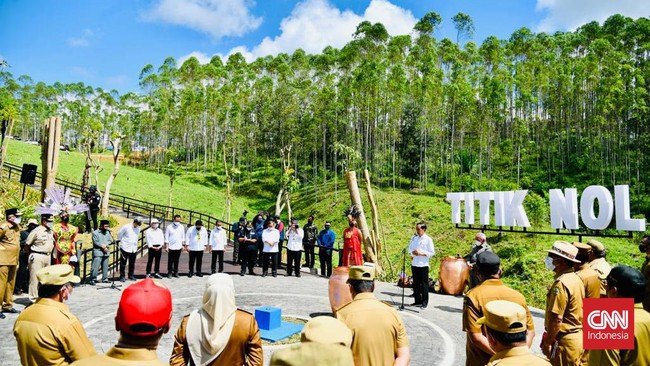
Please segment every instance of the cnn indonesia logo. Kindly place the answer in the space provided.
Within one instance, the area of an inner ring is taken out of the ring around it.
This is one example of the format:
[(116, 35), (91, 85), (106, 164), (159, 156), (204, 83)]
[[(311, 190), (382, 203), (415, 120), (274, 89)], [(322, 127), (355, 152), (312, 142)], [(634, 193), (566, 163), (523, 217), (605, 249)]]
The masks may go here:
[(630, 298), (605, 298), (601, 299), (584, 299), (583, 314), (583, 343), (584, 349), (634, 349), (634, 301)]

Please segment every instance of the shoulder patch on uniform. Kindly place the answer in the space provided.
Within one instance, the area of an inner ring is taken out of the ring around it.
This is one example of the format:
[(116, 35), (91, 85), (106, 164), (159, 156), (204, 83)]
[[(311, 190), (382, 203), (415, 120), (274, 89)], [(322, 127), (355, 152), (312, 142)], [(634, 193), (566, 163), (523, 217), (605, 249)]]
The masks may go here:
[(554, 287), (552, 290), (552, 291), (554, 295), (558, 295), (560, 291), (560, 288), (558, 287)]
[(0, 226), (0, 230), (5, 230), (9, 227), (8, 226), (5, 222), (5, 224), (1, 224)]

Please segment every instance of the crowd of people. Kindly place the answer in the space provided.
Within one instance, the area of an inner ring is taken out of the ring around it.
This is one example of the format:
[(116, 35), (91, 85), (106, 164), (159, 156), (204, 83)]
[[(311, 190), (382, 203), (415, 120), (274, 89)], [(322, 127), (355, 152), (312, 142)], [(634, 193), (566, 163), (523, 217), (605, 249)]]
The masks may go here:
[[(20, 313), (13, 306), (14, 286), (27, 291), (32, 304), (19, 314), (13, 327), (23, 365), (67, 364), (117, 364), (117, 360), (132, 360), (139, 364), (203, 365), (234, 364), (262, 365), (263, 357), (258, 325), (253, 315), (237, 308), (232, 277), (222, 272), (228, 236), (223, 222), (217, 220), (209, 232), (200, 219), (186, 229), (177, 214), (163, 231), (157, 218), (141, 233), (142, 220), (137, 218), (120, 228), (115, 239), (111, 234), (109, 221), (103, 219), (92, 233), (93, 257), (90, 284), (100, 281), (109, 282), (108, 265), (112, 244), (119, 243), (119, 281), (134, 280), (134, 265), (140, 236), (144, 236), (148, 252), (145, 279), (125, 288), (117, 310), (116, 327), (121, 333), (117, 344), (104, 355), (97, 355), (82, 326), (65, 304), (80, 281), (74, 245), (77, 229), (69, 223), (69, 215), (62, 213), (56, 225), (52, 214), (42, 214), (39, 223), (31, 219), (23, 230), (21, 212), (14, 208), (5, 210), (6, 221), (0, 225), (0, 296), (2, 300), (1, 319), (8, 313)], [(591, 239), (587, 243), (555, 241), (547, 252), (544, 265), (555, 274), (547, 294), (542, 342), (539, 346), (544, 357), (534, 355), (531, 350), (536, 332), (531, 313), (523, 295), (502, 282), (502, 261), (489, 244), (485, 233), (477, 233), (466, 259), (471, 271), (469, 289), (464, 295), (462, 329), (466, 334), (466, 365), (650, 365), (650, 236), (644, 237), (639, 246), (646, 259), (640, 271), (624, 265), (611, 267), (607, 261), (607, 250), (601, 242)], [(407, 365), (410, 361), (410, 349), (405, 326), (398, 311), (374, 297), (375, 269), (363, 265), (362, 236), (356, 225), (357, 213), (349, 209), (347, 217), (349, 225), (344, 231), (341, 264), (349, 268), (347, 283), (352, 301), (336, 309), (333, 318), (314, 317), (304, 328), (301, 343), (275, 353), (271, 365)], [(261, 276), (277, 276), (279, 257), (286, 249), (287, 267), (286, 275), (300, 277), (300, 267), (314, 268), (317, 247), (323, 277), (332, 275), (332, 252), (337, 237), (328, 221), (320, 232), (312, 215), (303, 227), (293, 218), (287, 228), (279, 217), (260, 213), (250, 222), (244, 215), (232, 227), (235, 250), (233, 261), (240, 265), (240, 275), (255, 275), (255, 266), (262, 266)], [(634, 298), (634, 350), (585, 350), (583, 342), (583, 302), (586, 298)], [(174, 338), (174, 346), (168, 363), (159, 362), (155, 351), (161, 336), (171, 329), (171, 292), (158, 280), (163, 278), (160, 268), (161, 253), (167, 252), (167, 278), (178, 277), (180, 253), (189, 252), (189, 276), (203, 277), (202, 264), (204, 252), (211, 253), (211, 275), (206, 282), (201, 307), (183, 318)], [(436, 251), (425, 222), (418, 222), (406, 250), (411, 258), (414, 305), (425, 309), (429, 303), (428, 277), (430, 260)], [(27, 254), (27, 272), (20, 268), (22, 250)]]

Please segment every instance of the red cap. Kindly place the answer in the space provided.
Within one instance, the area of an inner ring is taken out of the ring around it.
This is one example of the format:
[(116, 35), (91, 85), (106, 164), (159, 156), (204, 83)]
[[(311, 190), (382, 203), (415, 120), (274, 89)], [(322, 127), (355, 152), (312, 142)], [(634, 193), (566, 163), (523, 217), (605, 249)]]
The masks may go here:
[(120, 301), (115, 320), (117, 330), (132, 336), (141, 337), (146, 337), (156, 335), (161, 331), (166, 332), (169, 330), (171, 324), (172, 310), (172, 298), (170, 290), (164, 285), (149, 278), (137, 282), (127, 287), (123, 292)]

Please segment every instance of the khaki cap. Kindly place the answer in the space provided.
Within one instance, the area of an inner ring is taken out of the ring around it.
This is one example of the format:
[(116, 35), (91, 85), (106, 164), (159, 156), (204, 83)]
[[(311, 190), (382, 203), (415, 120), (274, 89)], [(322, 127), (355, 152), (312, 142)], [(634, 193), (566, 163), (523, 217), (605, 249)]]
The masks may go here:
[(348, 280), (362, 280), (373, 281), (375, 277), (374, 275), (375, 269), (371, 267), (367, 266), (351, 266), (349, 269), (349, 273)]
[(578, 247), (578, 253), (581, 254), (585, 254), (585, 255), (592, 251), (592, 247), (589, 245), (579, 242), (574, 242), (572, 243), (577, 249)]
[(494, 300), (486, 304), (484, 308), (484, 316), (478, 319), (477, 324), (483, 324), (493, 330), (504, 333), (518, 333), (526, 331), (527, 315), (526, 310), (521, 305), (505, 300)]
[(603, 251), (605, 250), (605, 246), (599, 241), (594, 239), (590, 239), (587, 243), (594, 251)]
[(42, 268), (43, 269), (38, 270), (36, 274), (38, 281), (41, 285), (63, 285), (70, 282), (73, 283), (80, 283), (80, 277), (73, 274), (73, 269), (70, 265), (66, 264), (58, 264)]
[(352, 342), (352, 332), (344, 323), (337, 319), (329, 316), (318, 316), (308, 321), (304, 327), (301, 336), (301, 342), (313, 342), (325, 344), (340, 344), (347, 347), (350, 347)]
[(546, 250), (548, 253), (556, 255), (569, 260), (575, 263), (579, 263), (581, 262), (575, 259), (575, 258), (578, 253), (578, 248), (570, 243), (565, 241), (555, 241), (553, 245), (551, 250)]
[(32, 218), (27, 221), (27, 225), (39, 225), (38, 221), (36, 219)]

